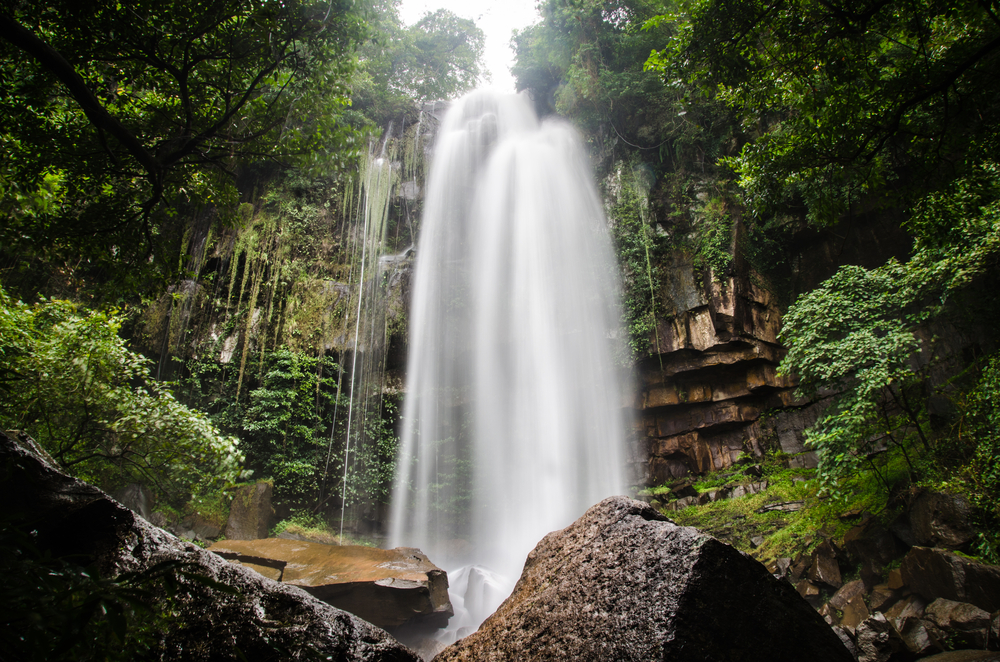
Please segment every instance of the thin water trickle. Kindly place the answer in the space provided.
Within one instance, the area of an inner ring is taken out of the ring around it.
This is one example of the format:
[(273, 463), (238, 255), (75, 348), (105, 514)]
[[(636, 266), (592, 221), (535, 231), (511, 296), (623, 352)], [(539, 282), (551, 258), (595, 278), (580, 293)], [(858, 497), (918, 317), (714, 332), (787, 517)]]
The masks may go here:
[(413, 288), (403, 432), (390, 523), (390, 544), (419, 547), (452, 575), (452, 599), (457, 612), (448, 629), (452, 639), (477, 627), (511, 591), (527, 554), (545, 534), (567, 526), (602, 498), (625, 491), (623, 383), (614, 361), (620, 326), (618, 275), (603, 210), (581, 143), (568, 124), (537, 120), (527, 98), (476, 92), (456, 102), (444, 119), (435, 144), (424, 209)]

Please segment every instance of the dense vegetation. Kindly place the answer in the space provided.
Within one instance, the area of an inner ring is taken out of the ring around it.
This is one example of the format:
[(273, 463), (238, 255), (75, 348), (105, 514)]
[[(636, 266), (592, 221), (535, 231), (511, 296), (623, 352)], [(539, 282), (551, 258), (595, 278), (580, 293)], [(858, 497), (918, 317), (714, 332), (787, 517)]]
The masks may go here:
[[(540, 2), (542, 22), (516, 35), (518, 86), (532, 91), (540, 106), (570, 117), (589, 140), (604, 184), (626, 283), (626, 314), (636, 358), (659, 354), (650, 341), (656, 323), (675, 314), (661, 295), (668, 268), (693, 267), (704, 280), (743, 276), (771, 290), (787, 309), (781, 338), (788, 351), (781, 370), (798, 378), (802, 394), (830, 403), (807, 438), (820, 457), (818, 480), (825, 494), (850, 500), (858, 474), (872, 477), (863, 484), (883, 496), (867, 508), (885, 508), (885, 499), (908, 485), (925, 485), (964, 493), (974, 502), (984, 535), (976, 552), (996, 561), (1000, 550), (995, 413), (987, 401), (995, 380), (998, 175), (996, 167), (1000, 6), (993, 2), (834, 2), (803, 0), (620, 2)], [(831, 263), (819, 281), (794, 277), (797, 246), (820, 230), (847, 236), (862, 225), (889, 220), (906, 237), (886, 263)]]
[[(342, 501), (368, 495), (371, 518), (386, 503), (399, 405), (390, 387), (351, 410), (350, 329), (359, 316), (360, 258), (374, 236), (384, 253), (403, 253), (418, 231), (419, 201), (386, 199), (383, 162), (396, 160), (417, 183), (422, 118), (417, 103), (467, 92), (482, 78), (483, 34), (472, 21), (438, 10), (412, 26), (402, 26), (393, 1), (237, 0), (25, 3), (0, 1), (0, 389), (2, 425), (27, 429), (68, 469), (110, 490), (136, 480), (156, 487), (159, 504), (187, 515), (201, 494), (248, 475), (272, 479), (284, 514), (315, 522)], [(905, 486), (924, 485), (967, 494), (982, 532), (975, 554), (1000, 560), (1000, 443), (997, 430), (1000, 365), (996, 343), (1000, 120), (1000, 4), (994, 1), (644, 0), (541, 0), (539, 22), (514, 36), (515, 76), (543, 113), (559, 113), (574, 122), (589, 146), (605, 194), (624, 279), (631, 362), (657, 356), (654, 327), (675, 313), (664, 294), (671, 269), (692, 269), (704, 283), (740, 275), (770, 289), (784, 307), (784, 372), (797, 376), (803, 395), (830, 403), (808, 438), (820, 458), (816, 484), (780, 486), (787, 498), (825, 497), (877, 510)], [(848, 233), (888, 218), (907, 240), (879, 264), (832, 263), (816, 282), (790, 278), (802, 237), (821, 230)], [(352, 430), (370, 443), (357, 449), (350, 480), (341, 459)], [(406, 326), (398, 308), (382, 319), (383, 339)], [(370, 205), (386, 209), (368, 234), (363, 228)], [(370, 287), (392, 305), (389, 276)], [(819, 526), (815, 510), (800, 526)]]

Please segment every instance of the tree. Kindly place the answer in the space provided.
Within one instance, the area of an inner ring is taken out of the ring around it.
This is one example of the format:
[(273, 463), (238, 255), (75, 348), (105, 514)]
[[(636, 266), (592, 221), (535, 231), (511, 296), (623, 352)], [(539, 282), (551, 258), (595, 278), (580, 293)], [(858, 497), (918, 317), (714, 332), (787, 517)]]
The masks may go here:
[(360, 48), (358, 71), (352, 81), (354, 108), (362, 111), (380, 127), (396, 117), (413, 111), (413, 101), (453, 99), (473, 89), (482, 82), (485, 72), (482, 60), (485, 36), (472, 20), (461, 18), (443, 8), (427, 14), (413, 26), (405, 27), (398, 16), (398, 0), (384, 0), (377, 8), (376, 14), (372, 19), (372, 38)]
[(805, 203), (809, 221), (823, 226), (837, 221), (862, 202), (908, 207), (928, 189), (963, 175), (996, 151), (1000, 105), (996, 104), (1000, 58), (1000, 4), (990, 0), (964, 0), (960, 2), (881, 0), (855, 2), (820, 0), (690, 0), (674, 15), (656, 17), (649, 25), (671, 24), (676, 33), (666, 47), (651, 54), (646, 66), (669, 79), (678, 79), (729, 104), (741, 114), (745, 131), (754, 136), (737, 157), (727, 160), (739, 176), (751, 213), (760, 222), (792, 203)]
[(0, 422), (6, 429), (24, 429), (43, 446), (64, 469), (109, 491), (133, 481), (152, 486), (160, 497), (178, 506), (186, 502), (192, 491), (214, 488), (240, 477), (242, 458), (235, 438), (223, 436), (205, 415), (181, 405), (168, 390), (152, 381), (148, 360), (128, 350), (118, 334), (122, 319), (114, 314), (78, 314), (70, 302), (53, 300), (30, 305), (12, 301), (0, 288), (0, 395), (3, 401)]
[[(5, 0), (0, 6), (0, 135), (6, 157), (0, 165), (0, 212), (4, 217), (0, 239), (8, 256), (34, 255), (96, 279), (113, 277), (134, 282), (152, 257), (160, 269), (174, 269), (166, 256), (183, 234), (180, 212), (212, 203), (224, 212), (236, 198), (235, 179), (241, 167), (250, 161), (321, 162), (328, 169), (349, 154), (355, 133), (338, 118), (349, 101), (347, 85), (353, 64), (352, 53), (365, 28), (351, 0), (152, 0), (28, 3)], [(46, 206), (35, 204), (45, 190), (54, 190)]]
[(917, 331), (948, 313), (962, 294), (996, 269), (1000, 254), (1000, 167), (991, 162), (952, 184), (947, 191), (929, 194), (915, 209), (911, 226), (917, 237), (914, 255), (904, 264), (893, 260), (874, 270), (847, 265), (815, 289), (800, 296), (784, 316), (781, 338), (789, 349), (779, 371), (798, 376), (800, 389), (813, 398), (822, 390), (834, 391), (834, 399), (815, 425), (807, 431), (807, 442), (819, 452), (821, 477), (833, 489), (840, 479), (859, 469), (874, 450), (885, 445), (901, 450), (913, 474), (915, 470), (906, 449), (916, 439), (924, 450), (931, 450), (932, 441), (924, 410), (930, 382), (926, 373), (934, 357), (932, 341), (919, 339)]

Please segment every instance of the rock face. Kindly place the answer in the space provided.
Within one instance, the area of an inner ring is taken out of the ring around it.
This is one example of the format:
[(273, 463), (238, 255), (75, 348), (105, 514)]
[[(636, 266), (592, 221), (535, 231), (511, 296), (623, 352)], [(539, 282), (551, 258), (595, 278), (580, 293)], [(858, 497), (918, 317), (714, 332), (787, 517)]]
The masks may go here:
[(171, 607), (171, 628), (161, 634), (159, 655), (164, 659), (203, 661), (248, 659), (291, 660), (305, 653), (319, 659), (414, 662), (420, 659), (380, 629), (348, 613), (329, 606), (296, 587), (273, 582), (156, 528), (94, 487), (61, 473), (48, 456), (24, 435), (17, 438), (0, 432), (0, 465), (5, 479), (0, 482), (0, 497), (14, 525), (31, 526), (37, 546), (56, 557), (77, 556), (95, 564), (103, 576), (145, 569), (164, 561), (178, 561), (189, 565), (197, 574), (235, 589), (235, 594), (217, 590), (204, 583), (178, 576), (178, 590)]
[(646, 504), (623, 497), (612, 497), (599, 503), (568, 528), (547, 535), (529, 555), (515, 591), (475, 633), (444, 650), (435, 660), (584, 660), (769, 661), (850, 662), (853, 658), (820, 616), (785, 583), (772, 577), (763, 566), (724, 544), (691, 528), (676, 526)]
[(418, 549), (400, 548), (388, 550), (359, 546), (340, 546), (277, 538), (249, 541), (219, 541), (208, 549), (236, 563), (250, 567), (275, 580), (302, 588), (324, 602), (354, 614), (380, 627), (395, 628), (416, 621), (428, 626), (444, 627), (453, 613), (448, 594), (448, 580), (445, 572), (431, 563)]
[(236, 490), (231, 504), (229, 517), (225, 531), (225, 537), (230, 540), (250, 540), (268, 538), (269, 524), (273, 512), (271, 504), (272, 484), (265, 482), (259, 482), (252, 485), (242, 486)]

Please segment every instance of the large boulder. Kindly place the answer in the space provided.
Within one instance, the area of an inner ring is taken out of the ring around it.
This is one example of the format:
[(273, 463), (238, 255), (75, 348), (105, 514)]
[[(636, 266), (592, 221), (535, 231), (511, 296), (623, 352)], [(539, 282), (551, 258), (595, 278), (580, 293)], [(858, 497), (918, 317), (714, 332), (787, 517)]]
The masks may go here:
[(273, 513), (271, 502), (273, 488), (270, 483), (262, 481), (254, 484), (241, 486), (235, 489), (230, 507), (230, 514), (225, 530), (225, 537), (230, 540), (250, 540), (268, 538), (269, 524)]
[(786, 582), (774, 578), (764, 566), (727, 545), (692, 528), (677, 526), (646, 504), (622, 496), (604, 500), (567, 528), (547, 535), (529, 555), (514, 592), (476, 632), (445, 649), (435, 660), (648, 660), (741, 662), (766, 661), (852, 662), (853, 658), (827, 624)]
[(418, 549), (398, 548), (387, 550), (361, 546), (339, 546), (287, 539), (271, 538), (259, 540), (225, 540), (213, 544), (209, 550), (227, 559), (252, 568), (273, 579), (300, 587), (327, 603), (350, 612), (380, 627), (393, 629), (416, 620), (429, 627), (444, 627), (453, 613), (448, 594), (448, 581), (446, 573), (432, 563)]
[[(95, 566), (104, 577), (144, 570), (166, 561), (185, 563), (189, 574), (176, 576), (178, 590), (171, 600), (170, 627), (159, 634), (158, 658), (198, 661), (299, 659), (303, 654), (317, 659), (416, 662), (419, 658), (380, 629), (351, 614), (325, 604), (297, 587), (274, 582), (178, 538), (148, 523), (98, 489), (62, 473), (53, 462), (27, 435), (0, 434), (0, 497), (9, 523), (30, 530), (37, 547), (57, 557), (71, 558)], [(218, 582), (230, 588), (222, 591), (211, 583)]]
[(1000, 610), (1000, 567), (981, 564), (962, 556), (940, 549), (913, 547), (904, 558), (901, 567), (902, 581), (914, 592), (931, 601), (941, 597), (953, 601), (970, 603), (990, 613)]

